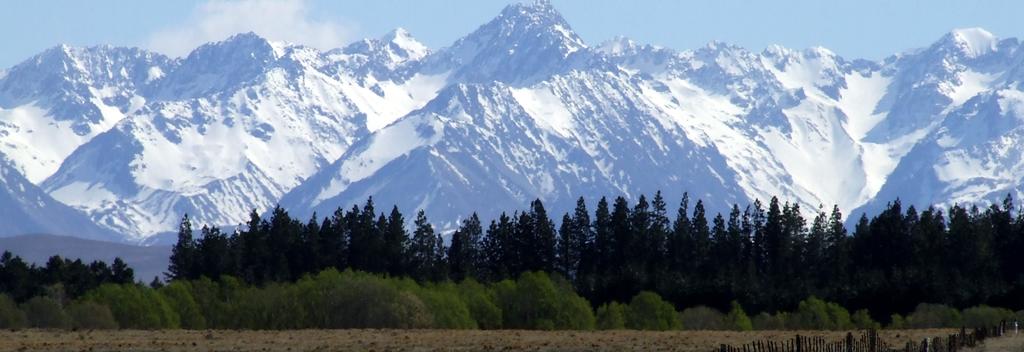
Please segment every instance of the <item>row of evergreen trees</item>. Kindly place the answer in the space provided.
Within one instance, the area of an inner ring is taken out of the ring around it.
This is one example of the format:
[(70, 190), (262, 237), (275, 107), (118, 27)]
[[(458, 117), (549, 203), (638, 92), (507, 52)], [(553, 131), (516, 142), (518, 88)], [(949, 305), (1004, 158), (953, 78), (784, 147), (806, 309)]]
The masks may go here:
[(678, 308), (707, 305), (726, 311), (734, 300), (755, 311), (793, 310), (801, 299), (814, 295), (853, 309), (869, 309), (877, 319), (887, 321), (892, 313), (906, 314), (922, 301), (964, 307), (988, 303), (1016, 309), (1024, 309), (1024, 270), (1014, 256), (1024, 250), (1024, 221), (1010, 199), (983, 209), (954, 206), (946, 212), (936, 208), (904, 210), (898, 199), (871, 220), (863, 215), (850, 236), (838, 207), (826, 212), (821, 208), (809, 222), (798, 204), (783, 204), (774, 198), (766, 205), (758, 201), (744, 208), (734, 205), (729, 214), (710, 216), (699, 199), (691, 208), (688, 196), (684, 195), (673, 219), (660, 192), (649, 201), (643, 195), (632, 205), (620, 196), (610, 203), (602, 197), (592, 213), (583, 199), (556, 224), (538, 199), (527, 210), (500, 215), (485, 227), (476, 214), (471, 214), (451, 236), (448, 246), (420, 210), (409, 234), (403, 214), (394, 206), (388, 214), (377, 212), (371, 197), (364, 206), (338, 210), (322, 220), (315, 215), (305, 223), (291, 217), (284, 209), (275, 208), (266, 220), (254, 211), (245, 227), (229, 235), (214, 227), (203, 227), (199, 236), (193, 236), (190, 220), (184, 219), (171, 257), (170, 279), (233, 276), (253, 284), (294, 280), (328, 268), (351, 269), (430, 282), (471, 278), (492, 283), (533, 270), (559, 274), (565, 278), (595, 306), (614, 301), (624, 302), (644, 290), (658, 293)]
[(60, 295), (76, 298), (95, 288), (108, 283), (121, 284), (134, 283), (134, 270), (118, 257), (109, 265), (102, 261), (96, 261), (86, 264), (79, 259), (71, 260), (55, 256), (50, 257), (43, 267), (28, 263), (21, 258), (5, 250), (0, 257), (0, 293), (8, 296), (18, 302), (23, 302), (35, 297), (47, 294), (54, 295), (53, 291), (57, 286)]

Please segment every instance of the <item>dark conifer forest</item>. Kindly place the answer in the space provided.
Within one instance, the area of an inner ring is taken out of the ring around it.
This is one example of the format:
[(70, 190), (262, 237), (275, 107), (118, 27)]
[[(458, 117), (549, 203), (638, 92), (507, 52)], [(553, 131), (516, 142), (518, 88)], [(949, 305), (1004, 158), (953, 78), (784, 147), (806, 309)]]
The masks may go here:
[(421, 210), (408, 220), (395, 206), (381, 211), (373, 201), (302, 221), (278, 206), (265, 216), (252, 211), (249, 222), (230, 234), (210, 225), (195, 229), (187, 216), (182, 219), (166, 276), (145, 284), (136, 280), (124, 261), (85, 263), (54, 257), (44, 266), (34, 266), (7, 252), (0, 259), (0, 328), (161, 329), (450, 328), (707, 330), (901, 328), (988, 326), (1024, 316), (1024, 271), (1016, 254), (1024, 252), (1024, 217), (1009, 198), (985, 208), (954, 206), (948, 209), (904, 207), (898, 200), (872, 218), (861, 215), (850, 233), (838, 207), (809, 212), (778, 200), (733, 207), (728, 214), (708, 214), (702, 201), (685, 196), (672, 208), (659, 192), (650, 199), (641, 195), (633, 204), (621, 197), (588, 204), (581, 198), (572, 212), (553, 217), (538, 199), (527, 208), (484, 220), (470, 213), (452, 233), (440, 233)]
[(949, 209), (903, 207), (898, 199), (872, 219), (862, 215), (849, 234), (839, 208), (819, 209), (812, 218), (805, 218), (806, 209), (774, 199), (741, 207), (736, 204), (728, 214), (707, 214), (703, 202), (684, 195), (672, 212), (660, 191), (651, 198), (642, 196), (633, 204), (620, 197), (587, 205), (581, 197), (573, 212), (553, 217), (538, 199), (527, 208), (484, 220), (470, 213), (446, 242), (420, 210), (409, 229), (405, 228), (406, 218), (396, 207), (382, 212), (370, 198), (364, 205), (303, 221), (290, 217), (285, 209), (275, 208), (266, 219), (253, 212), (249, 223), (236, 233), (225, 234), (215, 227), (203, 227), (196, 236), (187, 217), (182, 222), (169, 273), (171, 279), (217, 278), (226, 275), (254, 285), (294, 281), (329, 268), (346, 269), (411, 278), (418, 282), (460, 281), (470, 278), (487, 283), (518, 277), (521, 273), (539, 271), (560, 276), (595, 307), (610, 302), (627, 302), (641, 291), (655, 292), (679, 309), (703, 305), (727, 311), (734, 300), (751, 312), (793, 311), (808, 296), (818, 297), (853, 310), (868, 309), (876, 320), (889, 321), (891, 314), (906, 314), (923, 302), (963, 308), (982, 304), (1024, 309), (1024, 267), (1018, 258), (1024, 251), (1024, 219), (1009, 198), (985, 208), (953, 206)]

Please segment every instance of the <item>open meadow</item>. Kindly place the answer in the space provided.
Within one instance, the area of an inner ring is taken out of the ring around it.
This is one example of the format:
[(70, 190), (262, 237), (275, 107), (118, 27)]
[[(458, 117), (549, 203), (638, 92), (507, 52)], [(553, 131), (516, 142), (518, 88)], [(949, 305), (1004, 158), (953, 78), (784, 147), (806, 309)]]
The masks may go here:
[[(260, 331), (210, 330), (203, 331), (175, 330), (141, 331), (131, 330), (58, 331), (53, 330), (0, 331), (0, 350), (5, 351), (453, 351), (660, 351), (713, 352), (722, 343), (737, 345), (765, 339), (778, 340), (788, 339), (795, 335), (824, 337), (829, 340), (839, 340), (847, 334), (842, 331), (758, 331), (754, 332), (692, 331), (655, 332), (643, 331), (538, 331), (504, 330), (483, 331), (471, 330), (316, 330)], [(880, 338), (891, 343), (900, 343), (953, 333), (948, 329), (922, 329), (918, 330), (885, 330), (879, 332)]]

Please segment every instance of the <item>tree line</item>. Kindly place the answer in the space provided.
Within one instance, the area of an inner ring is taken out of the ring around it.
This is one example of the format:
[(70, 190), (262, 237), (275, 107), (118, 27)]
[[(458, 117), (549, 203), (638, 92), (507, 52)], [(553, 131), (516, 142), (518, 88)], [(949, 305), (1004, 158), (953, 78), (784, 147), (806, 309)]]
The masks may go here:
[(42, 266), (31, 264), (5, 250), (0, 257), (0, 293), (5, 295), (17, 302), (23, 302), (34, 297), (46, 295), (74, 298), (80, 297), (89, 291), (107, 283), (120, 284), (135, 283), (134, 270), (118, 257), (109, 265), (102, 261), (94, 261), (88, 264), (78, 259), (74, 260), (53, 256)]
[(702, 305), (728, 312), (734, 300), (753, 312), (793, 311), (810, 295), (856, 310), (868, 310), (873, 319), (889, 323), (895, 314), (908, 314), (923, 302), (963, 308), (987, 303), (1015, 309), (1024, 308), (1024, 270), (1014, 256), (1024, 250), (1024, 220), (1009, 196), (1001, 203), (982, 208), (955, 205), (948, 209), (903, 207), (897, 199), (872, 219), (863, 214), (850, 234), (838, 207), (817, 210), (808, 220), (800, 206), (771, 199), (767, 205), (757, 201), (745, 207), (733, 206), (728, 214), (707, 215), (703, 202), (683, 195), (673, 218), (660, 191), (650, 201), (642, 195), (632, 204), (622, 197), (600, 200), (592, 213), (583, 198), (556, 224), (538, 199), (525, 210), (505, 213), (485, 225), (475, 213), (467, 216), (446, 242), (419, 210), (409, 232), (404, 215), (395, 207), (379, 214), (371, 197), (362, 207), (340, 208), (323, 219), (314, 214), (307, 222), (294, 218), (278, 206), (265, 218), (252, 211), (249, 222), (230, 235), (205, 225), (195, 237), (187, 215), (182, 221), (168, 274), (171, 280), (230, 277), (258, 286), (278, 282), (293, 282), (327, 269), (349, 269), (430, 283), (471, 279), (493, 284), (529, 272), (546, 272), (563, 278), (594, 307), (630, 300), (642, 291), (656, 293), (677, 309)]

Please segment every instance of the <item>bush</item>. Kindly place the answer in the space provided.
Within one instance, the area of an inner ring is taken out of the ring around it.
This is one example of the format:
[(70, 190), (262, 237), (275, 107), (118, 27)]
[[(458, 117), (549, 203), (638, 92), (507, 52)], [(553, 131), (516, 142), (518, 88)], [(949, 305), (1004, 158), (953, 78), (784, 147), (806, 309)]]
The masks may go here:
[(238, 290), (232, 302), (232, 311), (235, 319), (231, 326), (238, 328), (249, 329), (295, 329), (307, 327), (306, 310), (301, 300), (297, 294), (298, 290), (295, 285), (272, 283), (264, 287), (252, 287)]
[(876, 330), (881, 328), (881, 326), (878, 322), (874, 321), (870, 315), (869, 311), (865, 309), (861, 309), (856, 311), (851, 317), (851, 321), (854, 328), (861, 330)]
[(190, 282), (191, 294), (199, 310), (203, 314), (207, 327), (212, 327), (223, 328), (230, 327), (235, 318), (234, 314), (231, 312), (232, 308), (228, 303), (231, 299), (241, 287), (241, 282), (234, 278), (225, 276), (220, 278), (220, 282), (215, 282), (205, 277)]
[(844, 308), (835, 303), (826, 302), (813, 296), (799, 303), (797, 311), (787, 320), (786, 325), (789, 328), (812, 330), (839, 330), (848, 329), (853, 326), (848, 311)]
[(680, 315), (683, 328), (687, 330), (725, 330), (727, 325), (725, 315), (715, 309), (703, 306), (684, 309)]
[(626, 314), (626, 327), (639, 330), (676, 330), (681, 328), (682, 324), (679, 315), (671, 304), (663, 300), (660, 296), (655, 293), (647, 291), (643, 291), (633, 297), (628, 307)]
[(505, 280), (494, 285), (495, 295), (498, 306), (502, 308), (503, 324), (504, 328), (549, 330), (554, 329), (573, 329), (584, 330), (593, 329), (595, 322), (593, 313), (588, 303), (569, 288), (564, 286), (557, 286), (544, 272), (526, 272), (517, 281)]
[(118, 325), (109, 307), (93, 302), (85, 301), (83, 302), (77, 302), (69, 306), (67, 312), (71, 320), (71, 326), (78, 329), (117, 329)]
[(738, 302), (734, 301), (731, 304), (731, 309), (726, 318), (727, 329), (739, 331), (751, 331), (753, 328), (752, 322), (746, 313), (742, 308)]
[[(412, 292), (400, 290), (394, 279), (386, 279), (369, 274), (346, 271), (340, 274), (337, 270), (329, 269), (312, 278), (303, 279), (297, 286), (297, 298), (303, 305), (295, 309), (305, 312), (304, 319), (310, 327), (325, 328), (428, 328), (434, 326), (433, 315), (425, 303)], [(409, 287), (415, 290), (415, 283), (411, 282)]]
[(904, 329), (908, 327), (907, 324), (906, 319), (902, 316), (898, 314), (892, 314), (890, 317), (890, 323), (888, 327), (890, 329)]
[(985, 305), (969, 308), (964, 310), (962, 316), (963, 325), (970, 328), (983, 327), (990, 327), (998, 325), (1003, 321), (1012, 321), (1015, 317), (1015, 313), (1007, 309), (990, 307)]
[(461, 299), (454, 284), (447, 283), (433, 285), (429, 284), (415, 291), (418, 298), (427, 306), (433, 317), (433, 328), (450, 329), (477, 329), (477, 323), (473, 319), (467, 306)]
[(788, 314), (783, 312), (773, 315), (766, 312), (761, 312), (752, 319), (752, 323), (755, 330), (782, 330), (786, 328), (786, 321), (788, 318)]
[(465, 303), (473, 319), (481, 329), (500, 329), (502, 326), (502, 311), (496, 304), (492, 293), (484, 286), (478, 282), (472, 279), (467, 279), (458, 284), (459, 296)]
[(955, 328), (962, 326), (962, 318), (960, 314), (956, 309), (943, 305), (921, 303), (915, 309), (915, 311), (906, 317), (906, 328)]
[(0, 294), (0, 329), (18, 329), (26, 327), (28, 323), (24, 312), (18, 308), (14, 301), (7, 294)]
[(158, 291), (169, 304), (179, 317), (181, 327), (187, 329), (206, 329), (206, 321), (201, 310), (192, 295), (192, 286), (189, 282), (181, 281), (174, 281), (160, 288)]
[(109, 307), (118, 324), (121, 328), (136, 329), (170, 329), (179, 327), (179, 318), (163, 297), (154, 290), (150, 288), (133, 284), (105, 284), (85, 295), (83, 301), (90, 301)]
[(626, 306), (617, 302), (611, 302), (600, 306), (597, 310), (597, 328), (603, 330), (612, 330), (625, 329), (626, 325)]
[(22, 305), (22, 309), (28, 321), (29, 326), (35, 328), (46, 328), (65, 329), (70, 327), (70, 320), (58, 301), (48, 297), (38, 296), (29, 300)]

